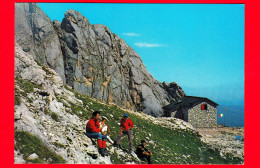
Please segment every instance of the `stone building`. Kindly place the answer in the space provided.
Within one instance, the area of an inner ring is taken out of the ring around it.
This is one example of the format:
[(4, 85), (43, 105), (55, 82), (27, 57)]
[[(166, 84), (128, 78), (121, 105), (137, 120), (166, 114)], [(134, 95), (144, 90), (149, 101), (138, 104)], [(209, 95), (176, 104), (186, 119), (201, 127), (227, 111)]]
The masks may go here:
[(197, 128), (206, 127), (216, 127), (217, 125), (217, 108), (218, 104), (212, 101), (207, 98), (202, 97), (186, 96), (164, 107), (165, 116), (168, 117), (173, 117), (178, 118), (190, 123), (195, 127)]

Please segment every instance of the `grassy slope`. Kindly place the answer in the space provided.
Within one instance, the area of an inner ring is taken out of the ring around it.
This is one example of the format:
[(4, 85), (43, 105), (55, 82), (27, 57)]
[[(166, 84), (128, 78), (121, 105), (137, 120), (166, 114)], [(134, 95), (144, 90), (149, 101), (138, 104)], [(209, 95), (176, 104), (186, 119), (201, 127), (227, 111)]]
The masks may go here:
[[(65, 161), (62, 157), (58, 155), (54, 152), (52, 151), (46, 146), (43, 143), (39, 138), (27, 132), (23, 131), (15, 131), (15, 141), (16, 139), (15, 149), (20, 151), (23, 155), (23, 157), (27, 163), (65, 163)], [(35, 152), (39, 157), (38, 159), (30, 160), (28, 160), (28, 157)]]
[[(239, 164), (241, 160), (237, 158), (233, 158), (227, 155), (225, 160), (220, 156), (219, 151), (215, 151), (209, 148), (204, 144), (200, 141), (200, 137), (196, 134), (187, 131), (181, 130), (176, 130), (174, 131), (154, 124), (137, 116), (129, 114), (129, 118), (132, 120), (135, 125), (133, 130), (134, 140), (134, 146), (138, 145), (142, 139), (146, 139), (148, 142), (147, 148), (153, 152), (153, 163), (158, 164), (234, 164), (232, 163)], [(106, 116), (109, 120), (108, 124), (111, 130), (111, 138), (115, 141), (119, 131), (119, 122), (124, 113), (128, 112), (121, 109), (114, 105), (106, 105), (98, 102), (67, 87), (65, 88), (73, 92), (74, 92), (77, 98), (82, 100), (84, 105), (87, 110), (85, 110), (81, 107), (74, 107), (72, 112), (80, 115), (78, 116), (88, 119), (91, 117), (91, 110), (98, 110), (103, 111), (101, 115)], [(127, 136), (121, 140), (121, 144), (123, 149), (128, 149), (128, 141)], [(112, 159), (113, 163), (122, 163), (119, 159)], [(79, 114), (79, 111), (82, 111), (82, 114)], [(116, 158), (113, 155), (112, 158)]]
[[(152, 162), (156, 164), (234, 164), (232, 163), (239, 164), (241, 160), (237, 158), (233, 158), (227, 155), (225, 160), (220, 156), (219, 151), (214, 151), (201, 142), (197, 134), (183, 130), (171, 130), (154, 124), (135, 115), (129, 114), (129, 116), (135, 125), (133, 130), (134, 140), (134, 146), (138, 145), (142, 139), (146, 139), (148, 143), (147, 148), (153, 152)], [(127, 112), (114, 105), (107, 105), (94, 100), (87, 96), (81, 94), (65, 86), (65, 88), (73, 92), (77, 98), (83, 101), (84, 106), (79, 106), (69, 102), (71, 105), (72, 112), (85, 120), (91, 118), (92, 111), (97, 110), (103, 111), (101, 115), (106, 116), (109, 120), (108, 124), (111, 130), (111, 138), (115, 140), (119, 132), (119, 122), (123, 114)], [(21, 94), (26, 97), (28, 93), (33, 91), (32, 87), (42, 89), (33, 83), (22, 81), (24, 80), (16, 80), (17, 85), (24, 90)], [(40, 142), (34, 141), (30, 141), (30, 136), (21, 136), (17, 146), (19, 149), (19, 144), (27, 143), (34, 144), (32, 143), (40, 144)], [(127, 137), (121, 139), (121, 144), (124, 149), (128, 149), (128, 140)], [(112, 162), (116, 164), (124, 163), (120, 159), (119, 160), (114, 153), (111, 157)], [(16, 103), (20, 105), (20, 98), (18, 94), (16, 94)], [(46, 152), (53, 161), (56, 156), (48, 152)], [(58, 95), (55, 95), (58, 101), (63, 102), (63, 98)], [(42, 150), (46, 148), (40, 145)], [(31, 99), (27, 97), (29, 103)], [(20, 151), (24, 154), (24, 149)], [(57, 162), (63, 162), (62, 159)], [(37, 161), (42, 163), (42, 160)]]

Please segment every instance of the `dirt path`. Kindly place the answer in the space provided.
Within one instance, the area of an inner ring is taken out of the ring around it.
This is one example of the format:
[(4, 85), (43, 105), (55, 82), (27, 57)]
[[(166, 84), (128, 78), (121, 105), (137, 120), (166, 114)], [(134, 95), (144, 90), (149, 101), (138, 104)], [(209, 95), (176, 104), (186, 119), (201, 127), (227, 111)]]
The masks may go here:
[(240, 136), (244, 137), (244, 128), (236, 127), (238, 128), (234, 127), (219, 127), (215, 128), (200, 128), (196, 129), (201, 135), (204, 134), (202, 135), (216, 136), (224, 134), (236, 135), (240, 135)]

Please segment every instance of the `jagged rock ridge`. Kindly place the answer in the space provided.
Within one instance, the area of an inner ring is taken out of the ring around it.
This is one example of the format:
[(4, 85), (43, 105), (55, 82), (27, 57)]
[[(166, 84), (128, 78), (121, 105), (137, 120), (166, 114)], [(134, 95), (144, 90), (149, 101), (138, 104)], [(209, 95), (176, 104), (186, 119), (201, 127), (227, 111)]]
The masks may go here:
[(114, 103), (124, 108), (141, 111), (154, 116), (163, 116), (163, 111), (162, 107), (173, 101), (177, 100), (185, 95), (182, 89), (175, 83), (168, 84), (159, 82), (148, 72), (139, 55), (122, 39), (116, 34), (111, 32), (108, 27), (99, 24), (91, 25), (88, 19), (83, 16), (78, 12), (73, 10), (69, 10), (65, 13), (65, 17), (62, 22), (56, 21), (52, 23), (45, 13), (39, 8), (37, 4), (25, 3), (16, 4), (16, 40), (24, 50), (33, 54), (35, 59), (42, 63), (51, 67), (59, 74), (65, 83), (82, 94), (88, 95), (108, 103)]

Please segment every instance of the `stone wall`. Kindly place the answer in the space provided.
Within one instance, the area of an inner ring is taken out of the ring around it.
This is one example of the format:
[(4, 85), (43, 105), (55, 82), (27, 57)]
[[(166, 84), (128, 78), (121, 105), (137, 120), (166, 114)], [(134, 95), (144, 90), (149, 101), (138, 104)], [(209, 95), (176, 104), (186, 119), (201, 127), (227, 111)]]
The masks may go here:
[[(201, 103), (188, 110), (189, 118), (188, 117), (188, 122), (192, 124), (192, 125), (197, 128), (206, 127), (204, 128), (211, 127), (216, 127), (217, 125), (217, 108), (216, 108), (210, 104), (206, 102), (201, 102)], [(201, 110), (201, 104), (207, 104), (207, 110)]]

